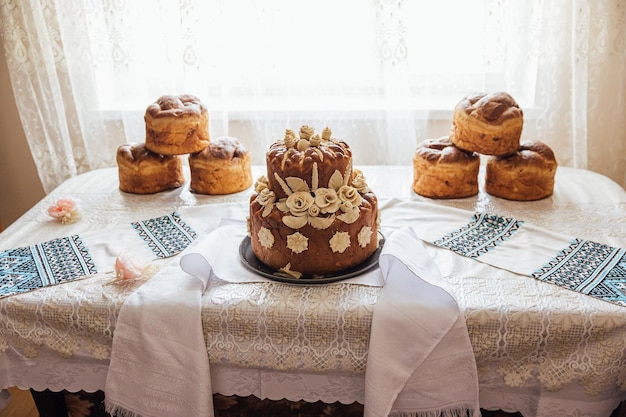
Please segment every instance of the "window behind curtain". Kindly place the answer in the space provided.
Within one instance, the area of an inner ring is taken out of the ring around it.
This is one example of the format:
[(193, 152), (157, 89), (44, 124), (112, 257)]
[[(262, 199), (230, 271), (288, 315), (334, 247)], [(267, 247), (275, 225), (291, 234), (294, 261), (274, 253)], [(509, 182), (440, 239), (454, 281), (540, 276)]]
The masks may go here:
[(518, 11), (489, 0), (404, 1), (400, 2), (349, 0), (321, 0), (313, 2), (295, 2), (286, 0), (177, 2), (163, 1), (112, 2), (100, 10), (89, 10), (89, 53), (96, 63), (93, 72), (97, 93), (97, 104), (102, 110), (142, 109), (161, 94), (190, 93), (200, 96), (215, 111), (239, 112), (300, 111), (439, 110), (448, 110), (468, 92), (507, 88), (522, 101), (532, 101), (533, 79), (519, 74), (533, 74), (532, 60), (524, 60), (518, 70), (510, 71), (507, 48), (522, 46), (507, 43), (507, 32), (513, 30), (510, 16)]

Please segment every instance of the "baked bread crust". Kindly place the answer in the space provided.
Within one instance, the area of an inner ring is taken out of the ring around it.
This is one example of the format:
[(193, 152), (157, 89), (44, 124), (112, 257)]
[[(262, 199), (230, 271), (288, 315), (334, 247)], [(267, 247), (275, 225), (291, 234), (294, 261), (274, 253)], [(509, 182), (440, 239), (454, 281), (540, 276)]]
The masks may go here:
[(485, 191), (489, 194), (509, 200), (524, 201), (540, 200), (553, 194), (556, 172), (558, 164), (551, 148), (547, 145), (539, 141), (522, 143), (517, 152), (511, 155), (498, 157), (491, 156), (487, 159), (485, 179)]
[(207, 147), (211, 143), (208, 128), (208, 112), (206, 106), (194, 95), (181, 95), (177, 96), (165, 95), (147, 107), (144, 117), (146, 128), (146, 146), (150, 151), (164, 155), (179, 155), (199, 152)]
[[(362, 202), (359, 207), (359, 216), (357, 221), (351, 224), (346, 223), (336, 218), (329, 227), (321, 230), (314, 228), (310, 223), (296, 230), (284, 224), (283, 218), (289, 215), (276, 208), (272, 209), (268, 216), (263, 216), (264, 207), (256, 201), (256, 195), (251, 196), (250, 217), (250, 234), (253, 251), (259, 260), (277, 271), (286, 269), (300, 273), (309, 278), (319, 277), (339, 272), (360, 264), (368, 259), (376, 250), (378, 246), (377, 220), (378, 212), (376, 196), (371, 192), (363, 195)], [(299, 253), (289, 248), (289, 237), (297, 233), (307, 239), (307, 249)], [(334, 237), (340, 235), (348, 236), (350, 240), (350, 245), (341, 252), (336, 252), (330, 244)], [(259, 238), (262, 234), (261, 229), (271, 232), (275, 239), (271, 247), (264, 246)], [(369, 236), (364, 246), (359, 245), (359, 235), (363, 236), (363, 229)]]
[(157, 154), (150, 151), (145, 147), (145, 144), (125, 144), (118, 147), (117, 152), (116, 159), (118, 166), (119, 187), (121, 191), (137, 194), (151, 194), (179, 187), (183, 185), (185, 181), (182, 165), (182, 161), (179, 156), (163, 155)]
[(465, 97), (455, 106), (451, 138), (452, 142), (458, 147), (467, 151), (488, 155), (506, 155), (516, 152), (520, 144), (520, 139), (523, 127), (523, 112), (512, 96), (505, 92), (497, 92), (489, 94), (475, 94)]
[(358, 265), (368, 259), (378, 249), (378, 201), (367, 185), (361, 171), (352, 169), (351, 150), (345, 142), (331, 137), (332, 132), (327, 128), (319, 135), (306, 125), (301, 128), (299, 136), (288, 128), (284, 138), (271, 145), (266, 155), (267, 175), (258, 179), (250, 201), (249, 232), (252, 250), (260, 261), (272, 268), (294, 277), (312, 278), (337, 273)]
[(223, 136), (214, 141), (205, 149), (188, 157), (191, 173), (190, 190), (196, 193), (214, 195), (230, 194), (245, 190), (252, 185), (251, 158), (249, 150), (234, 137)]
[(464, 198), (478, 194), (478, 174), (480, 163), (480, 158), (478, 154), (460, 149), (453, 144), (448, 136), (436, 139), (428, 139), (419, 144), (413, 158), (414, 176), (413, 189), (416, 193), (426, 197), (442, 199), (453, 198)]
[(314, 163), (317, 167), (318, 184), (327, 184), (336, 170), (343, 174), (352, 168), (352, 153), (346, 142), (332, 137), (332, 133), (328, 128), (323, 131), (321, 135), (316, 135), (311, 127), (303, 124), (297, 136), (292, 130), (287, 129), (283, 140), (278, 140), (271, 145), (266, 155), (267, 176), (271, 189), (275, 192), (278, 199), (283, 198), (287, 196), (277, 178), (299, 177), (305, 180), (310, 187), (312, 186), (313, 170)]

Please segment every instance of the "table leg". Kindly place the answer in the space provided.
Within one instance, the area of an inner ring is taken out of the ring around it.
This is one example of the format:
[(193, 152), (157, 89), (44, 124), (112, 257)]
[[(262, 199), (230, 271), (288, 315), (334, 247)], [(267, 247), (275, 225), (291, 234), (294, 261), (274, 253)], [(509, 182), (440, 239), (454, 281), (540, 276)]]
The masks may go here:
[(59, 392), (54, 392), (49, 390), (41, 391), (36, 391), (31, 389), (31, 393), (40, 417), (68, 417), (68, 412), (63, 391)]

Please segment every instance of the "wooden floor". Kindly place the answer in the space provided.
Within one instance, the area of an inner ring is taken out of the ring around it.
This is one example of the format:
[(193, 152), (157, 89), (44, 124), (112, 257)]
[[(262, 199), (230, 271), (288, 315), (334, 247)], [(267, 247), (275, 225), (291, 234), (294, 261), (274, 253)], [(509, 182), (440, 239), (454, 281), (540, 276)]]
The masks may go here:
[[(0, 410), (0, 417), (39, 417), (39, 414), (37, 410), (30, 391), (24, 390), (20, 390), (16, 388), (9, 388), (12, 398), (12, 400), (4, 410)], [(483, 410), (483, 417), (521, 417), (520, 413), (511, 414), (500, 411), (487, 411)], [(626, 406), (622, 402), (622, 406), (615, 410), (610, 417), (626, 417)]]
[(35, 404), (29, 391), (25, 391), (14, 388), (9, 388), (12, 398), (12, 400), (6, 408), (0, 411), (0, 417), (39, 417), (39, 414), (35, 406)]
[[(9, 388), (9, 392), (11, 393), (12, 399), (7, 408), (0, 410), (0, 417), (40, 417), (32, 397), (29, 391), (20, 390), (16, 388)], [(517, 417), (521, 415), (518, 413), (514, 414), (510, 414), (499, 411), (494, 412), (484, 412), (482, 416), (493, 417)]]

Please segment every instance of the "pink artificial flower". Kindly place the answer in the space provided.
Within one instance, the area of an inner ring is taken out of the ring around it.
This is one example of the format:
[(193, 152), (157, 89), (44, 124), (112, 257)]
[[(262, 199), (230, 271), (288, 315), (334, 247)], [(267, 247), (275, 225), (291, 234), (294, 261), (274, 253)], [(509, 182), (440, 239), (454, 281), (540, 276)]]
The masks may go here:
[(48, 208), (47, 213), (53, 218), (59, 220), (64, 224), (77, 222), (82, 218), (77, 202), (69, 198), (59, 198), (53, 205)]
[(116, 280), (132, 280), (138, 278), (143, 274), (144, 266), (142, 262), (135, 256), (131, 253), (122, 253), (116, 258), (115, 265)]

